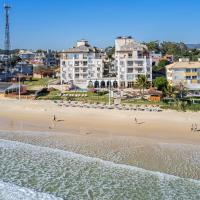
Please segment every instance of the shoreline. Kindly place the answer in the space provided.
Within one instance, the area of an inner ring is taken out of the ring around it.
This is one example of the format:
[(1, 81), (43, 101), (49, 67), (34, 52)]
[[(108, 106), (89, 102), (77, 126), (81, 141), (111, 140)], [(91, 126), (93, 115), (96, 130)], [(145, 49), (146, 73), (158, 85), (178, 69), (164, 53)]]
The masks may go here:
[[(15, 141), (45, 147), (69, 151), (91, 157), (95, 157), (107, 161), (111, 161), (118, 164), (125, 164), (141, 168), (152, 171), (156, 171), (185, 178), (200, 180), (200, 162), (198, 162), (200, 155), (200, 134), (191, 132), (190, 128), (192, 123), (198, 123), (200, 118), (200, 113), (182, 113), (174, 111), (154, 112), (143, 112), (110, 110), (100, 110), (96, 109), (60, 107), (53, 102), (31, 101), (13, 101), (5, 102), (0, 101), (0, 139)], [(48, 129), (52, 124), (54, 113), (60, 122), (56, 122), (54, 129)], [(136, 124), (134, 120), (135, 116), (140, 121), (145, 122), (142, 124)]]
[[(91, 131), (91, 135), (105, 135), (134, 136), (158, 140), (182, 142), (200, 144), (200, 133), (196, 132), (196, 133), (191, 132), (191, 125), (196, 123), (200, 127), (200, 112), (186, 112), (188, 113), (173, 111), (154, 112), (142, 111), (107, 110), (96, 109), (65, 107), (60, 107), (50, 101), (29, 101), (0, 101), (0, 126), (2, 130), (40, 131), (66, 133), (66, 135), (69, 131), (76, 132), (76, 134), (86, 134)], [(58, 121), (54, 123), (53, 118), (54, 114)], [(138, 124), (135, 123), (135, 117), (138, 121)], [(52, 129), (48, 128), (52, 126)]]

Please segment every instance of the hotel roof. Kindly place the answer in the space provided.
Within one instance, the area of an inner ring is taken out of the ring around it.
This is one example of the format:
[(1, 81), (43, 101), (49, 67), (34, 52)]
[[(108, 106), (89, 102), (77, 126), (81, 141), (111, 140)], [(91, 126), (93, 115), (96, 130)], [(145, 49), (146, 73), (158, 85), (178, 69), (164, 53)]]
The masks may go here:
[(200, 68), (200, 62), (176, 62), (174, 63), (173, 63), (169, 65), (166, 66), (167, 69), (178, 69), (193, 68)]

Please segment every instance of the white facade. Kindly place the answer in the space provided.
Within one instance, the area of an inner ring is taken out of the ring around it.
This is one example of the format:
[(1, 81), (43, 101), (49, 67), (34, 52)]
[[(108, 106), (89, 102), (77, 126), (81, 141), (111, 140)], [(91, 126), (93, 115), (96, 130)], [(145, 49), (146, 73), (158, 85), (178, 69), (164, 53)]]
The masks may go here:
[(115, 41), (115, 56), (117, 75), (118, 73), (117, 78), (119, 86), (124, 88), (127, 87), (132, 87), (134, 83), (135, 82), (136, 82), (139, 75), (146, 75), (149, 81), (152, 81), (152, 60), (149, 56), (148, 50), (146, 46), (135, 41), (130, 37), (118, 37)]
[(102, 55), (101, 51), (96, 48), (90, 46), (87, 41), (83, 40), (79, 41), (78, 40), (76, 47), (69, 49), (61, 54), (60, 66), (61, 68), (61, 83), (65, 83), (72, 84), (81, 88), (87, 88), (88, 85), (90, 81), (100, 79), (103, 77), (103, 62)]

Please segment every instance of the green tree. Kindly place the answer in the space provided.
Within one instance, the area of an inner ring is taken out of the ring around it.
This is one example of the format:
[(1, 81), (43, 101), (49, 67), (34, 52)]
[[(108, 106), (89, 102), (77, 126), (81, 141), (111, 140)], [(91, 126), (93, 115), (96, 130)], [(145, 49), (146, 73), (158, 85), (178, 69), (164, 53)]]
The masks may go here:
[(11, 58), (11, 65), (14, 66), (19, 62), (21, 61), (21, 58), (19, 56), (15, 55), (14, 54)]
[(115, 52), (115, 47), (107, 47), (105, 50), (107, 57), (109, 60), (113, 60), (114, 59), (113, 56)]
[(182, 82), (181, 82), (177, 85), (176, 85), (175, 89), (178, 97), (179, 96), (181, 99), (188, 94), (186, 93), (188, 92), (186, 88)]
[(143, 75), (139, 75), (137, 80), (136, 83), (137, 85), (140, 89), (140, 91), (142, 95), (142, 97), (144, 97), (144, 93), (145, 87), (146, 89), (149, 85), (149, 83), (147, 77), (148, 76)]
[(160, 46), (159, 41), (151, 41), (147, 43), (144, 43), (148, 48), (149, 51), (156, 51), (154, 52), (158, 53), (162, 50), (160, 50)]
[(158, 66), (160, 69), (165, 67), (166, 65), (170, 64), (168, 60), (160, 60), (158, 64)]
[(154, 88), (155, 86), (158, 90), (163, 91), (167, 88), (168, 82), (166, 78), (164, 77), (158, 77), (154, 80), (153, 85), (154, 83)]
[(166, 96), (171, 98), (171, 96), (174, 100), (176, 97), (175, 93), (175, 89), (171, 84), (170, 86), (169, 82), (164, 90), (165, 97)]
[(161, 50), (163, 54), (177, 55), (181, 55), (186, 51), (188, 50), (187, 46), (183, 43), (182, 42), (178, 43), (174, 42), (167, 42), (165, 41), (161, 43)]

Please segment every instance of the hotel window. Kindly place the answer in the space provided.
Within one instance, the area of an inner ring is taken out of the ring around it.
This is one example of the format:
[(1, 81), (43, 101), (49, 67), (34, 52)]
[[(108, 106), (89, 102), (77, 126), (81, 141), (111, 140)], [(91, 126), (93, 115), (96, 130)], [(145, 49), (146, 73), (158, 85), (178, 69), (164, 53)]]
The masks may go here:
[(197, 79), (197, 76), (192, 76), (192, 79)]
[(83, 66), (87, 66), (88, 62), (87, 64), (87, 61), (83, 61)]
[(100, 72), (100, 68), (97, 68), (97, 71)]
[(186, 72), (191, 72), (191, 69), (186, 69)]
[(124, 75), (120, 75), (120, 79), (124, 79)]
[(128, 82), (128, 88), (133, 88), (134, 84), (134, 82)]
[(143, 62), (142, 61), (138, 61), (140, 62), (137, 62), (138, 66), (143, 66)]
[(87, 68), (83, 68), (83, 71), (84, 73), (87, 72)]
[(148, 67), (147, 70), (149, 73), (151, 70), (151, 68)]
[(143, 53), (140, 51), (138, 51), (138, 58), (143, 58)]
[(131, 81), (134, 80), (134, 75), (127, 75), (127, 80)]
[(69, 59), (73, 59), (74, 58), (74, 54), (66, 54), (66, 57)]
[(124, 61), (120, 61), (120, 65), (123, 66), (124, 65)]
[(83, 59), (87, 59), (88, 58), (87, 54), (83, 54)]
[(192, 69), (192, 72), (197, 72), (197, 69)]
[(129, 66), (133, 66), (133, 61), (127, 61), (127, 65)]
[(79, 66), (79, 61), (75, 61), (75, 66)]
[(127, 71), (127, 73), (133, 73), (133, 68), (128, 68)]
[(72, 74), (70, 74), (68, 75), (69, 79), (72, 79)]
[(75, 72), (79, 72), (79, 68), (75, 68)]
[(79, 78), (79, 74), (75, 74), (75, 78)]
[(79, 54), (74, 54), (74, 59), (79, 59)]
[(186, 80), (191, 80), (191, 76), (186, 76)]
[(128, 56), (128, 58), (132, 58), (132, 53), (129, 53)]
[(87, 74), (83, 74), (83, 78), (86, 79), (87, 78)]
[(73, 64), (73, 62), (69, 61), (68, 64), (70, 66), (74, 65)]
[(151, 76), (149, 73), (147, 76), (148, 79), (152, 77)]
[(138, 71), (138, 73), (143, 73), (143, 69), (141, 68), (139, 68)]

